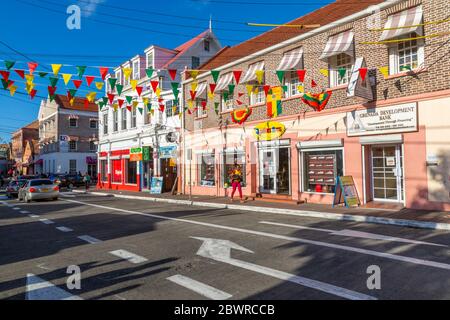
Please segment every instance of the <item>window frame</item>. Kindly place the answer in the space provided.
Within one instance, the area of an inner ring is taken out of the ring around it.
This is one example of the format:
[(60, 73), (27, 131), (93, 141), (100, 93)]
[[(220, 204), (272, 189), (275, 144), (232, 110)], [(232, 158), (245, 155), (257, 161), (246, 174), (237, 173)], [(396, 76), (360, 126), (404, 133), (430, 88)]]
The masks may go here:
[[(194, 56), (192, 56), (191, 59), (191, 68), (195, 70), (196, 69), (200, 66), (200, 57)], [(194, 67), (194, 61), (198, 63), (195, 63), (197, 65), (195, 66)]]
[(296, 71), (288, 71), (285, 73), (284, 84), (284, 85), (288, 87), (288, 89), (286, 93), (284, 93), (287, 98), (299, 96), (303, 93), (298, 90), (298, 86), (302, 84), (300, 81), (298, 74)]
[(133, 107), (131, 107), (131, 120), (130, 129), (138, 128), (137, 127), (137, 108)]
[(95, 144), (95, 141), (91, 140), (90, 142), (89, 140), (89, 150), (92, 152), (96, 152), (97, 150), (97, 148)]
[[(78, 128), (78, 119), (76, 118), (69, 118), (69, 128)], [(73, 120), (75, 121), (75, 125), (73, 127), (72, 123), (72, 119)]]
[(113, 110), (113, 132), (118, 132), (119, 130), (119, 114), (118, 110)]
[(127, 130), (127, 113), (128, 111), (124, 106), (121, 110), (121, 129), (122, 131)]
[(109, 130), (108, 123), (108, 113), (106, 112), (104, 113), (103, 114), (103, 135), (107, 135), (108, 133), (108, 128)]
[(132, 62), (132, 79), (135, 80), (139, 80), (140, 78), (140, 61), (138, 60), (136, 60)]
[[(216, 173), (217, 175), (216, 168), (216, 164), (215, 160), (216, 156), (215, 153), (202, 153), (197, 155), (197, 167), (198, 173), (199, 185), (202, 187), (215, 187), (216, 185)], [(212, 166), (214, 171), (213, 176), (213, 183), (206, 183), (206, 184), (201, 181), (212, 181), (210, 180), (202, 179), (203, 168), (204, 160), (203, 162), (204, 157), (211, 157), (213, 161), (213, 165), (209, 165), (205, 163), (205, 165)]]
[[(333, 56), (328, 59), (329, 65), (329, 82), (330, 88), (338, 87), (341, 86), (345, 86), (349, 84), (351, 76), (355, 61), (354, 57), (351, 56), (345, 53), (340, 53)], [(339, 74), (339, 69), (343, 67), (347, 68), (346, 69), (346, 75), (341, 78)], [(348, 59), (343, 63), (339, 63), (339, 58), (343, 58)]]
[(203, 109), (202, 103), (204, 100), (207, 104), (208, 102), (207, 98), (201, 98), (197, 97), (195, 100), (196, 116), (198, 118), (202, 118), (207, 116), (207, 108)]
[[(69, 152), (74, 152), (78, 151), (78, 144), (76, 140), (70, 140), (68, 144), (69, 144)], [(75, 148), (72, 148), (72, 143), (74, 143)]]
[[(98, 120), (90, 120), (89, 125), (90, 129), (98, 129)], [(95, 126), (93, 127), (92, 128), (92, 123), (95, 123)]]
[(122, 70), (120, 69), (115, 72), (115, 76), (117, 80), (117, 84), (122, 84)]
[[(77, 160), (75, 159), (69, 159), (69, 174), (76, 174), (77, 172)], [(72, 170), (72, 166), (73, 162), (75, 165), (75, 170)], [(48, 169), (50, 169), (50, 162), (49, 164)]]
[[(425, 64), (425, 55), (424, 53), (425, 43), (424, 39), (416, 39), (416, 40), (396, 42), (388, 46), (389, 62), (389, 74), (392, 75), (400, 74), (409, 71), (407, 70), (401, 70), (400, 58), (400, 52), (408, 49), (410, 50), (414, 48), (416, 49), (417, 63), (417, 67), (413, 68), (411, 64), (411, 71), (423, 67)], [(417, 37), (417, 33), (413, 32), (396, 38), (398, 40)], [(401, 49), (399, 48), (400, 44), (403, 44), (415, 41), (417, 45), (413, 46), (405, 47)]]

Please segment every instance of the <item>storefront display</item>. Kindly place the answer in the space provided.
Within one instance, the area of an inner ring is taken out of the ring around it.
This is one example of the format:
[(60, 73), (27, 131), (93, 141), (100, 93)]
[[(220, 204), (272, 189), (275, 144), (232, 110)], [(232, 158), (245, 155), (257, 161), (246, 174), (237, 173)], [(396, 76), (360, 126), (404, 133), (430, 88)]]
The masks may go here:
[(137, 162), (133, 161), (132, 161), (129, 159), (125, 159), (124, 166), (125, 166), (126, 176), (126, 183), (129, 184), (136, 184), (137, 182)]
[(342, 150), (328, 150), (326, 151), (316, 151), (302, 152), (303, 162), (303, 183), (305, 192), (326, 193), (335, 193), (336, 177), (338, 176), (342, 176), (343, 172), (343, 167)]
[(264, 193), (279, 194), (287, 195), (291, 193), (290, 178), (291, 177), (290, 170), (290, 140), (280, 140), (274, 143), (261, 144), (259, 149), (260, 187), (260, 192)]
[(203, 186), (215, 186), (215, 155), (213, 154), (201, 154), (203, 155), (199, 155), (199, 163), (200, 169), (199, 167), (200, 177), (200, 185)]
[(101, 171), (101, 181), (104, 182), (108, 182), (108, 161), (106, 160), (102, 160), (100, 161)]
[(112, 173), (112, 182), (115, 183), (121, 183), (122, 181), (122, 163), (121, 159), (113, 159), (112, 161), (111, 159)]

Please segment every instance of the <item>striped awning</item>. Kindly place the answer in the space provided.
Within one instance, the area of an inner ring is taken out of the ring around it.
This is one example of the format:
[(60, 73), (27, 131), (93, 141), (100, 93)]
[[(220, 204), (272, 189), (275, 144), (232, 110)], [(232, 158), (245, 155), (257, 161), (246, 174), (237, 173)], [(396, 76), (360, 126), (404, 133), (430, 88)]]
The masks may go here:
[(277, 69), (275, 70), (282, 70), (284, 71), (289, 70), (293, 70), (298, 69), (301, 65), (303, 53), (303, 48), (298, 48), (285, 53), (284, 53), (283, 57)]
[(250, 66), (243, 78), (241, 79), (240, 83), (246, 83), (257, 80), (257, 77), (255, 72), (258, 70), (264, 70), (264, 65), (265, 67), (264, 61), (262, 61), (251, 65)]
[(354, 38), (354, 34), (352, 30), (349, 30), (329, 37), (325, 49), (320, 58), (322, 60), (326, 60), (330, 57), (343, 53), (345, 53), (351, 56), (354, 56), (354, 44), (353, 40)]
[(232, 82), (233, 78), (233, 73), (230, 72), (221, 76), (217, 84), (215, 91), (221, 91), (225, 89), (227, 89), (228, 85)]
[(199, 84), (197, 88), (196, 95), (198, 97), (202, 96), (205, 92), (206, 94), (207, 82), (203, 82)]
[(423, 27), (419, 25), (422, 23), (423, 15), (422, 5), (419, 6), (411, 8), (389, 16), (387, 21), (384, 27), (384, 30), (380, 38), (380, 42), (381, 41), (392, 39), (410, 33), (415, 32), (419, 35), (423, 35)]

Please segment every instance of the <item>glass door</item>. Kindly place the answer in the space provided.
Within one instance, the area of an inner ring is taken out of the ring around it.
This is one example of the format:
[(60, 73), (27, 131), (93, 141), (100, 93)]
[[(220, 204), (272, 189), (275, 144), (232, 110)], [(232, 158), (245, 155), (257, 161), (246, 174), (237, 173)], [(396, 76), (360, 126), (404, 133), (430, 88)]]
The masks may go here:
[(267, 148), (259, 150), (260, 180), (260, 192), (274, 194), (290, 194), (290, 148)]
[(403, 158), (401, 145), (392, 145), (390, 146), (372, 146), (371, 151), (372, 179), (373, 199), (377, 201), (390, 201), (399, 202), (403, 201)]

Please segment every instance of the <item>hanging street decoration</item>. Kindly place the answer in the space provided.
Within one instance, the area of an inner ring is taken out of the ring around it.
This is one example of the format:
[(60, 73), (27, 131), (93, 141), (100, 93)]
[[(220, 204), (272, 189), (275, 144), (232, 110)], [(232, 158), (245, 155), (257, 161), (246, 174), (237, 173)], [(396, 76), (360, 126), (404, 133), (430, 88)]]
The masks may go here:
[(284, 80), (285, 72), (284, 70), (277, 70), (276, 73), (279, 81), (282, 86), (284, 84)]
[(72, 74), (62, 74), (63, 80), (65, 85), (67, 86), (72, 77)]
[(102, 90), (104, 86), (104, 82), (95, 82), (95, 85), (98, 90)]
[(148, 78), (152, 78), (154, 71), (154, 69), (152, 68), (147, 68), (146, 70), (146, 74)]
[(72, 80), (73, 83), (76, 88), (79, 89), (82, 83), (82, 80)]
[(255, 74), (257, 78), (258, 83), (261, 85), (263, 83), (264, 75), (264, 70), (257, 70), (256, 69)]
[(231, 118), (232, 122), (238, 124), (242, 124), (248, 119), (252, 112), (252, 109), (247, 107), (247, 108), (235, 110), (231, 111)]
[(33, 73), (37, 67), (38, 65), (37, 63), (33, 62), (28, 62), (29, 73), (32, 74), (33, 74)]
[(14, 68), (14, 66), (16, 62), (14, 61), (6, 61), (4, 62), (5, 64), (5, 68), (6, 66), (7, 70), (10, 70), (13, 66)]
[(282, 101), (283, 91), (282, 87), (278, 86), (279, 87), (272, 87), (270, 92), (267, 97), (267, 116), (271, 118), (272, 118), (276, 117), (282, 113)]
[(211, 70), (211, 73), (214, 83), (217, 83), (220, 73), (220, 71), (218, 70)]
[(236, 71), (233, 71), (234, 78), (235, 80), (235, 84), (239, 84), (240, 79), (242, 74), (242, 71), (238, 70), (234, 70)]
[(117, 93), (119, 96), (121, 95), (123, 90), (124, 86), (120, 84), (118, 84), (114, 87), (116, 87)]
[(87, 76), (89, 75), (85, 76), (87, 85), (90, 87), (95, 78), (94, 76)]
[(132, 69), (128, 67), (126, 68), (121, 69), (123, 70), (124, 77), (127, 81), (130, 80), (131, 75), (132, 71)]
[(101, 77), (102, 77), (102, 80), (105, 80), (106, 76), (108, 73), (109, 68), (107, 67), (100, 67), (99, 69)]
[(23, 70), (17, 70), (16, 68), (15, 72), (23, 79), (24, 79), (25, 75), (25, 71)]
[(54, 76), (58, 76), (59, 73), (61, 68), (62, 68), (62, 64), (51, 64), (51, 66)]
[[(76, 67), (77, 69), (77, 73), (80, 80), (83, 76), (87, 67), (85, 66), (78, 66)], [(107, 71), (108, 73), (108, 68), (106, 68), (105, 75), (106, 76)], [(102, 74), (102, 71), (101, 72)]]
[(314, 93), (309, 92), (304, 94), (301, 98), (303, 102), (314, 109), (319, 112), (323, 110), (326, 106), (330, 98), (331, 98), (332, 92), (333, 91), (329, 90), (323, 92), (314, 94)]
[(253, 133), (256, 139), (258, 140), (269, 141), (281, 138), (284, 134), (286, 130), (286, 128), (284, 124), (277, 122), (271, 121), (267, 121), (259, 124), (254, 127)]
[(177, 74), (177, 70), (175, 69), (169, 69), (168, 72), (172, 81), (176, 81), (175, 80)]
[(300, 82), (304, 83), (306, 72), (306, 70), (297, 70), (297, 72), (299, 79)]

